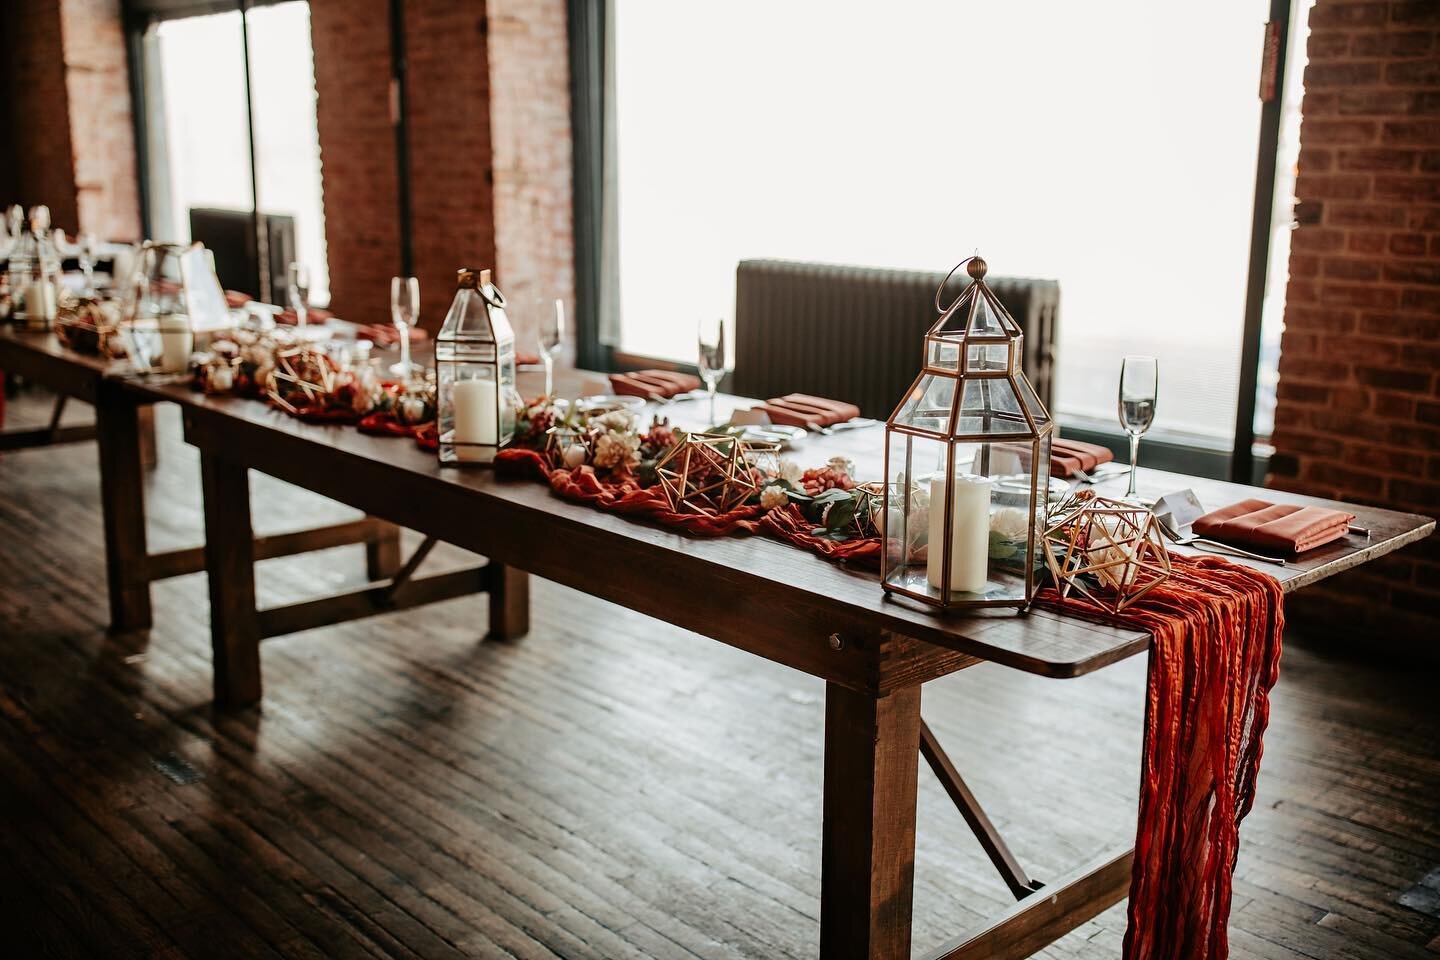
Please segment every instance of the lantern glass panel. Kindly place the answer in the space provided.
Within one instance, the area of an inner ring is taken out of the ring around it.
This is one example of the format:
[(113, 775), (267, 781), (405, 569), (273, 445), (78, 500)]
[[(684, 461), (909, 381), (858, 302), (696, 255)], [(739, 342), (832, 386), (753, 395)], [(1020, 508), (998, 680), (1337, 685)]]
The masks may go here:
[(951, 415), (955, 393), (958, 382), (954, 377), (926, 374), (920, 378), (895, 418), (895, 424), (944, 436), (950, 431)]
[(956, 371), (959, 367), (959, 359), (961, 352), (961, 344), (958, 339), (948, 339), (936, 337), (927, 338), (927, 351), (926, 362), (928, 367), (940, 370)]
[(1003, 372), (1009, 369), (1011, 352), (1009, 344), (973, 344), (966, 347), (966, 373), (995, 372)]
[(1002, 338), (1006, 336), (1007, 332), (999, 317), (982, 293), (977, 290), (975, 296), (975, 304), (973, 308), (967, 333), (967, 337), (983, 337)]
[(1033, 431), (1021, 411), (1015, 389), (1008, 378), (965, 379), (963, 386), (959, 418), (955, 426), (955, 434), (979, 439), (1030, 436)]
[(1051, 423), (1051, 418), (1047, 410), (1039, 400), (1028, 380), (1023, 373), (1017, 371), (1015, 378), (1021, 400), (1029, 411), (1038, 426)]

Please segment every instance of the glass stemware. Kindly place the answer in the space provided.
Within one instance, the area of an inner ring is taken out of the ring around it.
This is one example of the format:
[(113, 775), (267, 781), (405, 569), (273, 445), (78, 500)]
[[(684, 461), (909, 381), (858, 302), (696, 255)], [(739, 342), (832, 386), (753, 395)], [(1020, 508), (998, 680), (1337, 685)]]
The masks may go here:
[(295, 315), (297, 329), (302, 329), (307, 326), (308, 318), (309, 296), (311, 278), (309, 267), (299, 262), (290, 262), (288, 269), (288, 277), (287, 290), (288, 304)]
[(554, 361), (563, 349), (565, 333), (565, 309), (563, 300), (556, 297), (553, 301), (553, 308), (548, 310), (546, 300), (537, 301), (538, 324), (536, 329), (537, 345), (545, 370), (545, 396), (554, 397)]
[(410, 329), (418, 321), (419, 301), (419, 289), (418, 278), (396, 276), (391, 279), (391, 311), (392, 321), (399, 334), (400, 360), (390, 367), (391, 374), (402, 378), (403, 382), (408, 382), (414, 370), (411, 360), (410, 347)]
[(1138, 456), (1140, 437), (1150, 429), (1154, 418), (1158, 389), (1158, 362), (1154, 356), (1129, 355), (1122, 360), (1118, 401), (1119, 423), (1129, 436), (1131, 468), (1126, 500), (1137, 500)]
[(97, 252), (97, 245), (94, 235), (89, 233), (81, 233), (77, 238), (77, 259), (84, 278), (84, 285), (83, 292), (85, 296), (94, 296), (96, 292), (94, 274)]
[(726, 372), (725, 333), (725, 326), (723, 317), (700, 321), (698, 328), (698, 367), (699, 373), (706, 386), (710, 402), (710, 424), (714, 426), (716, 419), (716, 395), (718, 384)]

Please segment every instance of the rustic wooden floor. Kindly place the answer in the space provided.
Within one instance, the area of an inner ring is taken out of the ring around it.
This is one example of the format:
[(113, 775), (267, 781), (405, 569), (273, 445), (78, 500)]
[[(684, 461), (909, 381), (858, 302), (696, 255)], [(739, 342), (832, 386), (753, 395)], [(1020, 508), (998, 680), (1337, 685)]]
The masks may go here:
[[(264, 647), (265, 707), (231, 717), (211, 712), (204, 579), (196, 574), (156, 586), (157, 625), (148, 637), (107, 638), (93, 445), (0, 457), (0, 957), (814, 957), (817, 941), (822, 695), (820, 682), (552, 584), (536, 583), (533, 634), (517, 646), (483, 644), (483, 597), (275, 640)], [(1293, 643), (1285, 655), (1254, 813), (1245, 824), (1231, 926), (1232, 957), (1405, 958), (1440, 954), (1440, 720), (1436, 677), (1328, 660)], [(925, 713), (1024, 862), (1042, 880), (1128, 838), (1132, 829), (1144, 665), (1139, 659), (1076, 681), (1049, 681), (984, 666), (927, 687)], [(954, 810), (922, 767), (915, 922), (919, 950), (1006, 906), (1007, 894)], [(151, 477), (152, 545), (164, 548), (199, 539), (197, 466), (169, 409), (161, 415), (162, 468)], [(261, 564), (260, 591), (267, 602), (296, 598), (362, 579), (362, 550), (356, 547)], [(256, 521), (265, 533), (348, 516), (346, 509), (257, 477)], [(1119, 906), (1044, 951), (1051, 958), (1118, 958), (1125, 915)], [(11, 422), (43, 422), (49, 410), (33, 398), (12, 406)], [(436, 551), (436, 568), (465, 558)]]

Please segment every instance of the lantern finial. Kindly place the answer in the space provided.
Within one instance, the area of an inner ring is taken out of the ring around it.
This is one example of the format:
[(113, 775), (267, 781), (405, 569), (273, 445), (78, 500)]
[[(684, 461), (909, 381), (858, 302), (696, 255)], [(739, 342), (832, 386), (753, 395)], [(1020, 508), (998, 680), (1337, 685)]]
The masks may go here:
[(972, 258), (967, 266), (967, 273), (973, 279), (977, 280), (981, 279), (986, 275), (988, 268), (986, 261), (977, 255)]

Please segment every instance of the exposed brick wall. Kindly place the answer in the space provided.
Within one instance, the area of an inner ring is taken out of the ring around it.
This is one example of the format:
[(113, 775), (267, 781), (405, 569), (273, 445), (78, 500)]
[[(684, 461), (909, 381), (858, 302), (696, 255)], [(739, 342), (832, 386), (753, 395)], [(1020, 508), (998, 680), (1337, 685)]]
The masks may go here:
[(489, 98), (491, 89), (486, 31), (488, 2), (441, 0), (405, 0), (408, 65), (407, 101), (409, 133), (413, 245), (416, 275), (420, 281), (424, 327), (436, 331), (454, 294), (457, 268), (465, 265), (477, 269), (494, 267), (496, 255)]
[(1, 203), (19, 202), (27, 206), (45, 202), (51, 209), (53, 223), (73, 231), (79, 222), (71, 139), (60, 0), (28, 0), (22, 3), (5, 3), (0, 10), (6, 21), (7, 48), (5, 69), (10, 128), (5, 132), (5, 150), (10, 153), (13, 182)]
[(341, 316), (360, 322), (388, 322), (389, 278), (401, 269), (395, 140), (390, 108), (391, 51), (387, 0), (311, 0), (311, 22), (323, 195), (331, 291), (331, 309)]
[(128, 241), (141, 240), (141, 224), (131, 96), (120, 0), (63, 0), (61, 12), (78, 224), (85, 230), (103, 238)]
[[(422, 323), (437, 330), (452, 296), (457, 266), (492, 267), (517, 304), (539, 295), (573, 299), (567, 46), (564, 0), (504, 0), (498, 37), (491, 39), (487, 4), (473, 0), (405, 0), (412, 241), (416, 273), (422, 281)], [(0, 202), (49, 203), (56, 224), (72, 231), (78, 226), (109, 237), (132, 238), (139, 234), (138, 186), (119, 0), (27, 0), (0, 8), (8, 58), (0, 66), (6, 157), (0, 168)], [(388, 319), (389, 278), (401, 270), (401, 239), (395, 138), (390, 102), (391, 48), (388, 0), (311, 0), (311, 19), (332, 307), (340, 315), (366, 323)], [(499, 89), (504, 142), (493, 144), (491, 88)]]
[[(1428, 514), (1440, 513), (1440, 2), (1353, 2), (1318, 0), (1311, 14), (1296, 196), (1299, 225), (1294, 234), (1281, 357), (1272, 484), (1285, 489)], [(1290, 607), (1295, 618), (1350, 631), (1363, 626), (1358, 644), (1409, 644), (1412, 650), (1440, 659), (1440, 652), (1422, 641), (1440, 626), (1440, 537), (1336, 579), (1329, 588), (1298, 595)]]
[[(498, 255), (497, 276), (523, 327), (533, 329), (535, 300), (562, 298), (573, 311), (574, 296), (572, 170), (567, 19), (565, 0), (489, 0), (490, 22), (491, 129), (494, 147), (494, 203)], [(530, 343), (520, 344), (528, 352)]]

